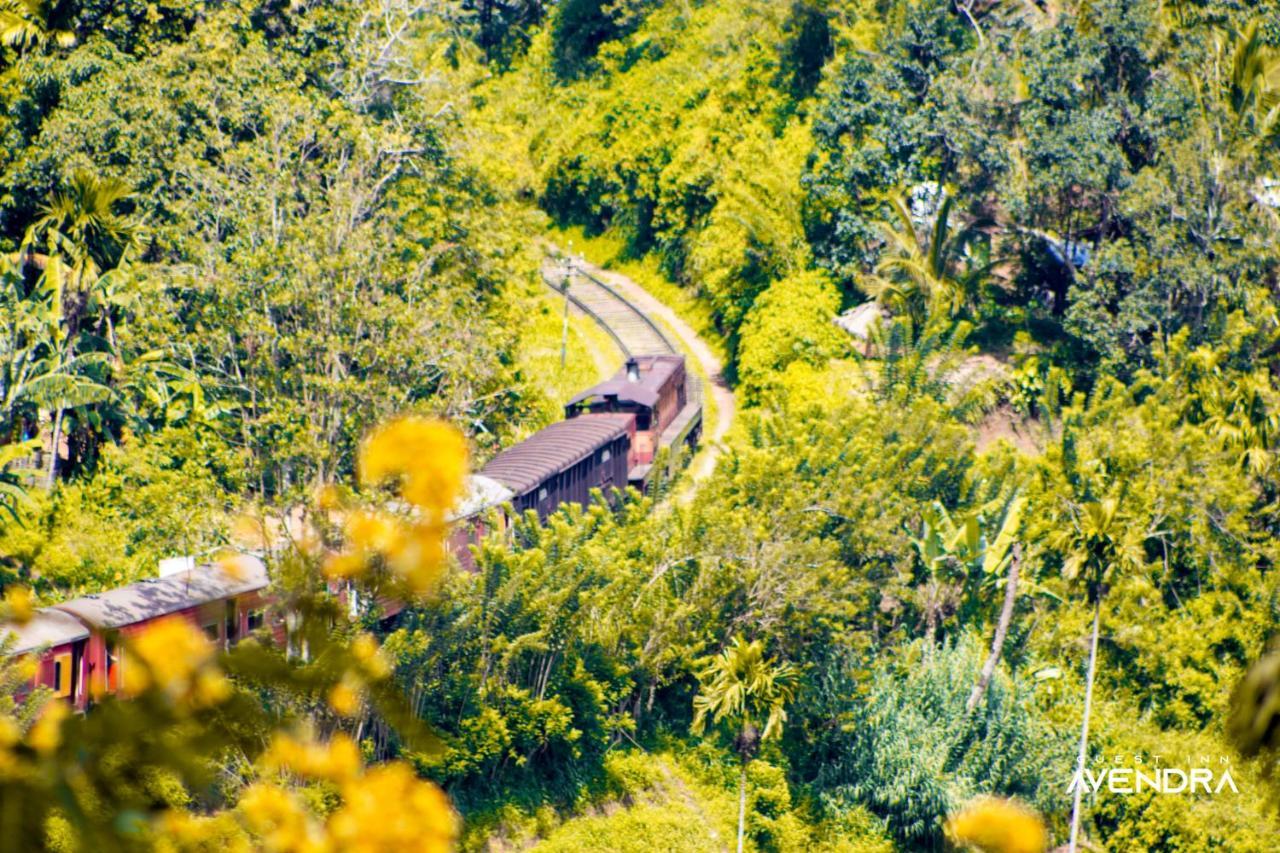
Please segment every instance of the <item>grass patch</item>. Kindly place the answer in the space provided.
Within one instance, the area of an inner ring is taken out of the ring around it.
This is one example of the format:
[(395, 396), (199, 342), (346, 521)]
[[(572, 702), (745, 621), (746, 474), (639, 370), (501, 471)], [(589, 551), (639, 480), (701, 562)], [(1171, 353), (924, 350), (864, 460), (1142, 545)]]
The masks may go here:
[(530, 296), (522, 324), (516, 358), (525, 386), (538, 398), (535, 407), (538, 415), (529, 425), (529, 433), (563, 418), (563, 407), (574, 394), (606, 378), (621, 365), (621, 355), (610, 337), (590, 318), (570, 311), (565, 362), (561, 366), (561, 346), (564, 318), (563, 301), (539, 284), (539, 289)]

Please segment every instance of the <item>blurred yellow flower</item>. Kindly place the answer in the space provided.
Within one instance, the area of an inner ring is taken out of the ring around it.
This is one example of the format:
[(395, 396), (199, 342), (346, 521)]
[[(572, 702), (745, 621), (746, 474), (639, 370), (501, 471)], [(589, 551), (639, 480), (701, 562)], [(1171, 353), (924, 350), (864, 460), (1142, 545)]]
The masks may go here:
[(8, 716), (0, 715), (0, 749), (6, 749), (17, 743), (21, 738), (21, 731), (16, 722)]
[(247, 838), (228, 815), (202, 816), (179, 810), (169, 810), (160, 814), (154, 821), (155, 832), (154, 849), (159, 853), (178, 853), (182, 851), (209, 850), (215, 847), (228, 853), (249, 853), (252, 849)]
[(353, 656), (361, 665), (366, 676), (373, 680), (380, 680), (390, 675), (391, 667), (385, 656), (382, 652), (375, 638), (370, 633), (361, 633), (352, 641), (351, 650)]
[(402, 537), (401, 526), (397, 520), (384, 513), (365, 511), (353, 511), (346, 516), (344, 527), (348, 541), (361, 550), (387, 553), (398, 546), (399, 541)]
[(16, 672), (23, 681), (31, 681), (37, 677), (39, 670), (39, 661), (37, 657), (33, 655), (23, 655), (19, 659), (16, 665)]
[(345, 678), (333, 687), (328, 694), (328, 702), (331, 708), (339, 715), (345, 717), (352, 717), (360, 710), (360, 701), (359, 684), (350, 678)]
[(39, 717), (28, 733), (26, 743), (39, 754), (48, 755), (56, 751), (61, 742), (61, 726), (70, 713), (67, 705), (61, 701), (54, 700), (46, 704)]
[(359, 475), (363, 484), (372, 484), (399, 477), (401, 497), (425, 513), (442, 521), (462, 492), (468, 460), (466, 440), (461, 432), (445, 422), (416, 416), (407, 416), (392, 421), (374, 431), (364, 442), (359, 455)]
[(320, 853), (329, 849), (319, 825), (296, 796), (276, 786), (260, 783), (249, 786), (242, 795), (238, 806), (246, 825), (259, 839), (260, 849), (274, 853)]
[(5, 592), (3, 617), (20, 625), (25, 624), (30, 621), (34, 614), (33, 598), (29, 589), (23, 586), (10, 586)]
[(230, 685), (214, 663), (215, 648), (206, 635), (185, 619), (173, 615), (157, 621), (129, 640), (125, 648), (125, 661), (122, 669), (121, 694), (133, 698), (153, 687), (169, 696), (174, 701), (198, 707), (205, 707), (223, 701), (230, 693)]
[(311, 741), (306, 741), (282, 734), (275, 736), (261, 763), (268, 771), (289, 773), (308, 780), (320, 780), (340, 783), (354, 780), (361, 772), (361, 758), (358, 746), (350, 737), (338, 732), (327, 744)]
[(381, 765), (371, 770), (359, 779), (343, 786), (344, 805), (330, 817), (328, 824), (329, 836), (336, 849), (356, 853), (397, 853), (401, 851), (420, 851), (424, 853), (442, 853), (451, 849), (459, 829), (459, 821), (446, 796), (438, 787), (417, 777), (408, 765), (398, 761)]
[(1043, 853), (1048, 847), (1048, 836), (1043, 821), (1035, 812), (1014, 801), (993, 797), (982, 797), (971, 802), (960, 812), (949, 819), (946, 825), (946, 833), (956, 845), (975, 848), (986, 853)]
[(218, 567), (229, 576), (236, 580), (242, 580), (249, 576), (255, 570), (255, 561), (246, 555), (233, 553), (221, 556), (218, 560)]
[(233, 542), (242, 547), (249, 549), (263, 549), (269, 547), (271, 543), (271, 537), (265, 520), (260, 516), (256, 516), (245, 513), (237, 516), (234, 520), (231, 528), (230, 535)]

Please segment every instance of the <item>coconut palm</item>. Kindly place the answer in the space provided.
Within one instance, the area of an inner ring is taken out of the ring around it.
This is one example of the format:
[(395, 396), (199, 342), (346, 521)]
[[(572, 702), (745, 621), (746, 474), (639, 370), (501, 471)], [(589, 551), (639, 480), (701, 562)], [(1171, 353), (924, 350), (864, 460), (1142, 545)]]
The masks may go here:
[(974, 255), (977, 232), (973, 225), (955, 231), (951, 226), (954, 198), (949, 195), (943, 196), (926, 238), (920, 234), (909, 204), (901, 194), (895, 194), (886, 199), (892, 217), (879, 224), (885, 249), (873, 273), (860, 282), (862, 289), (871, 297), (893, 311), (907, 314), (918, 328), (923, 328), (930, 317), (956, 315), (970, 302), (982, 280), (997, 264)]
[(61, 0), (5, 0), (0, 5), (0, 41), (23, 51), (49, 44), (62, 48), (70, 48), (77, 40), (74, 28), (75, 10), (72, 3)]
[[(1050, 544), (1067, 555), (1062, 568), (1065, 579), (1084, 582), (1087, 599), (1093, 606), (1093, 615), (1081, 730), (1075, 778), (1079, 778), (1084, 771), (1087, 755), (1093, 688), (1095, 680), (1102, 605), (1109, 581), (1116, 575), (1142, 564), (1142, 538), (1122, 515), (1120, 499), (1114, 495), (1101, 500), (1070, 507), (1068, 527), (1050, 538)], [(1083, 785), (1075, 784), (1069, 848), (1072, 853), (1077, 850)]]
[(740, 772), (737, 850), (741, 853), (744, 845), (747, 767), (762, 741), (780, 736), (786, 717), (785, 707), (794, 698), (796, 671), (789, 663), (777, 663), (765, 656), (764, 644), (759, 639), (748, 643), (736, 635), (726, 649), (712, 659), (699, 675), (701, 688), (694, 700), (695, 714), (692, 727), (695, 734), (702, 734), (709, 720), (713, 725), (727, 723), (736, 730), (735, 743), (741, 762)]
[[(1280, 132), (1280, 51), (1266, 44), (1256, 19), (1240, 31), (1220, 31), (1214, 35), (1211, 61), (1186, 70), (1184, 75), (1197, 97), (1203, 129), (1223, 160), (1247, 155), (1275, 138)], [(1226, 163), (1218, 163), (1214, 169), (1221, 170)]]
[[(42, 268), (41, 283), (50, 292), (53, 304), (61, 310), (60, 343), (54, 349), (59, 358), (53, 372), (70, 377), (70, 367), (81, 360), (76, 348), (83, 322), (96, 289), (110, 280), (109, 273), (123, 265), (136, 237), (136, 229), (118, 208), (129, 200), (130, 190), (122, 182), (79, 171), (74, 174), (65, 189), (52, 193), (24, 239), (22, 257)], [(57, 450), (66, 406), (84, 405), (68, 400), (54, 402), (52, 447), (47, 479), (51, 486), (56, 478)], [(81, 383), (67, 392), (75, 391), (76, 399), (84, 399), (88, 387)]]

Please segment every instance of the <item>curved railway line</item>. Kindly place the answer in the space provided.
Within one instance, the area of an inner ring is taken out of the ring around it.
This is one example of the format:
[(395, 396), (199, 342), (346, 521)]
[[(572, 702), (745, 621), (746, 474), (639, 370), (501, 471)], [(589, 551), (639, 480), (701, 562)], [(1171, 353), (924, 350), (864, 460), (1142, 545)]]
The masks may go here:
[(626, 357), (634, 355), (678, 355), (682, 354), (655, 322), (608, 284), (580, 265), (567, 261), (549, 260), (542, 268), (543, 281), (558, 294), (564, 295), (577, 307), (597, 322), (610, 335)]
[[(566, 297), (578, 310), (592, 319), (610, 335), (625, 359), (633, 355), (683, 355), (699, 366), (700, 371), (688, 370), (689, 400), (696, 401), (697, 423), (692, 425), (703, 432), (703, 449), (689, 465), (689, 481), (678, 498), (682, 502), (690, 497), (697, 483), (712, 471), (721, 449), (719, 443), (727, 434), (736, 412), (736, 398), (723, 378), (721, 362), (693, 328), (664, 304), (629, 279), (597, 268), (580, 258), (567, 257), (557, 246), (548, 245), (542, 272), (543, 283), (558, 295)], [(709, 401), (714, 401), (712, 422), (702, 423)], [(679, 426), (686, 429), (691, 425), (684, 423)]]

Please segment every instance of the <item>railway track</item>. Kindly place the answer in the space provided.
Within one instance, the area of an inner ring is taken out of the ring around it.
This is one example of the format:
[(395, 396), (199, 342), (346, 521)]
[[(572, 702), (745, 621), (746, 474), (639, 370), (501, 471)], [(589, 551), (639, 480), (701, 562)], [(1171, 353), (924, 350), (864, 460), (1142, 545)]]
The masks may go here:
[(622, 351), (623, 356), (682, 354), (654, 321), (611, 286), (578, 265), (558, 259), (550, 259), (543, 265), (542, 276), (544, 283), (558, 294), (567, 294), (570, 301), (608, 332)]
[[(651, 317), (611, 285), (572, 259), (557, 256), (547, 258), (542, 267), (542, 279), (549, 288), (566, 298), (607, 332), (612, 338), (624, 357), (647, 355), (686, 355)], [(680, 447), (692, 433), (694, 442), (701, 430), (703, 411), (703, 391), (701, 378), (691, 369), (686, 372), (687, 403), (675, 420), (660, 436), (659, 445), (665, 447)]]

